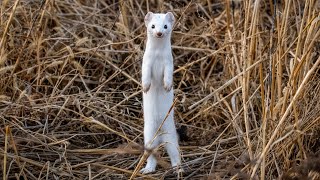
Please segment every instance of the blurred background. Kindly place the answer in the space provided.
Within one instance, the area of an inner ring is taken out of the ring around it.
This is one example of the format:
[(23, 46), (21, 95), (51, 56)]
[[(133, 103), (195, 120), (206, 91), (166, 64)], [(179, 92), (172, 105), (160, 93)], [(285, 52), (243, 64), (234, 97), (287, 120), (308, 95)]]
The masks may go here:
[[(0, 19), (0, 137), (1, 174), (4, 179), (175, 179), (306, 179), (320, 179), (320, 69), (320, 27), (320, 2), (316, 0), (289, 0), (285, 1), (271, 0), (194, 0), (190, 1), (182, 0), (169, 1), (161, 0), (66, 0), (1, 0)], [(160, 157), (157, 172), (147, 175), (133, 173), (143, 153), (143, 125), (141, 75), (141, 67), (146, 39), (144, 16), (148, 11), (165, 13), (170, 10), (176, 18), (172, 39), (174, 62), (174, 91), (176, 99), (175, 114), (185, 172), (178, 177), (170, 167), (169, 159), (161, 146), (156, 153)]]

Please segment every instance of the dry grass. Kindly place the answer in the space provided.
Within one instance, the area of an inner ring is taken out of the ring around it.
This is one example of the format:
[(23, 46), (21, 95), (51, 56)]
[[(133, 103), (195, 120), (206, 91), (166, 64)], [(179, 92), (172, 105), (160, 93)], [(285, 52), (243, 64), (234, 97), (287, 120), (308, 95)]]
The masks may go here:
[(143, 119), (141, 99), (140, 69), (146, 35), (143, 18), (147, 11), (159, 12), (172, 11), (177, 18), (173, 38), (175, 95), (177, 99), (175, 110), (175, 119), (179, 128), (185, 171), (179, 178), (187, 179), (302, 179), (309, 175), (311, 179), (319, 179), (320, 143), (320, 18), (320, 4), (318, 0), (256, 1), (203, 0), (185, 1), (125, 0), (119, 1), (85, 0), (49, 0), (45, 1), (13, 0), (3, 0), (1, 6), (0, 27), (0, 154), (3, 179), (126, 179), (130, 178), (176, 179), (177, 175), (169, 168), (168, 157), (161, 149), (156, 153), (162, 157), (157, 172), (146, 176), (134, 173), (143, 153)]

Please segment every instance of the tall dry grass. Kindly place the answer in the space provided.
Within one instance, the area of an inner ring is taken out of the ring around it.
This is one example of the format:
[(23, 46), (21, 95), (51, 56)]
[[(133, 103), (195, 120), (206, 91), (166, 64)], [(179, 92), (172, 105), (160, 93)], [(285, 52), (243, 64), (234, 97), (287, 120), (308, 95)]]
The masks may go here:
[(130, 0), (113, 1), (55, 0), (39, 1), (17, 0), (2, 0), (0, 10), (0, 120), (0, 154), (3, 179), (127, 179), (131, 178), (162, 179), (176, 179), (177, 175), (169, 168), (168, 157), (161, 149), (155, 153), (161, 157), (157, 173), (147, 175), (135, 173), (143, 153), (143, 120), (140, 83), (141, 63), (146, 36), (143, 18), (148, 11), (159, 12), (173, 11), (177, 20), (173, 34), (174, 74), (176, 103), (175, 118), (179, 131), (185, 172), (178, 178), (185, 179), (299, 179), (320, 179), (320, 69), (320, 36), (320, 2), (316, 0), (256, 1), (205, 0), (181, 1)]

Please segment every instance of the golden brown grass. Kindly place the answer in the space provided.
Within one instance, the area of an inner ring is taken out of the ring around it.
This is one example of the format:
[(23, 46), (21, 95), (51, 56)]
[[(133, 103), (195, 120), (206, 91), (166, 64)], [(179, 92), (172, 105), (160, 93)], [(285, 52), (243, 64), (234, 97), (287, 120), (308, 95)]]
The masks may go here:
[(36, 1), (18, 0), (2, 0), (0, 19), (0, 145), (2, 179), (127, 179), (131, 178), (160, 179), (176, 179), (177, 175), (169, 168), (168, 157), (161, 149), (153, 153), (161, 156), (157, 173), (142, 176), (137, 171), (144, 160), (143, 151), (143, 119), (141, 99), (140, 69), (146, 35), (143, 19), (147, 11), (160, 12), (172, 11), (177, 19), (173, 36), (175, 94), (176, 98), (175, 117), (179, 131), (185, 172), (178, 177), (183, 179), (302, 179), (309, 175), (311, 179), (320, 179), (320, 137), (320, 2), (316, 0), (256, 1), (205, 0), (181, 1), (130, 0), (126, 1), (78, 0), (63, 1), (59, 0)]

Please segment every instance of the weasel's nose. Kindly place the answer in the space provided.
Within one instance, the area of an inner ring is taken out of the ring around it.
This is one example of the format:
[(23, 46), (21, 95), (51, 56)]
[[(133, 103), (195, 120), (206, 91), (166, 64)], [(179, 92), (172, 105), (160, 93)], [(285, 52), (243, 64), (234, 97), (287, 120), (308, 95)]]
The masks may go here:
[(157, 36), (160, 37), (162, 36), (162, 33), (161, 32), (157, 32)]

